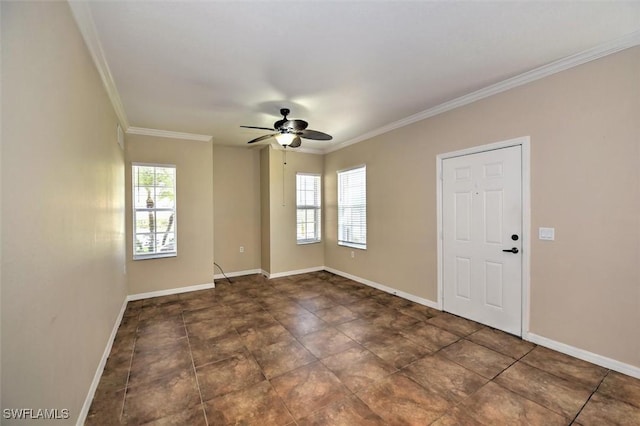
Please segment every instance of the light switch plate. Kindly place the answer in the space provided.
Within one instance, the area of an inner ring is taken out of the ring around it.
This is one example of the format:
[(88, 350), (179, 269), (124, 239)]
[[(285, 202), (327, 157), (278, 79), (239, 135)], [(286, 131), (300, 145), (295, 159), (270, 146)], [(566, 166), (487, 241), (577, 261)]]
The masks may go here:
[(542, 240), (547, 240), (551, 241), (555, 240), (555, 228), (551, 228), (541, 227), (539, 229), (539, 239)]

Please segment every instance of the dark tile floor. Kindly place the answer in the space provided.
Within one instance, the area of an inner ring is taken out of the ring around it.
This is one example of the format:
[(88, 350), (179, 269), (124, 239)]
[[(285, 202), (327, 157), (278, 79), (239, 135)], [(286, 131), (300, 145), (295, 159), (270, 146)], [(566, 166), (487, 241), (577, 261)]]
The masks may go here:
[(144, 424), (163, 425), (497, 425), (640, 425), (640, 381), (542, 347), (473, 322), (401, 299), (327, 272), (321, 272), (270, 280), (257, 275), (218, 282), (215, 289), (129, 302), (86, 422), (90, 425)]

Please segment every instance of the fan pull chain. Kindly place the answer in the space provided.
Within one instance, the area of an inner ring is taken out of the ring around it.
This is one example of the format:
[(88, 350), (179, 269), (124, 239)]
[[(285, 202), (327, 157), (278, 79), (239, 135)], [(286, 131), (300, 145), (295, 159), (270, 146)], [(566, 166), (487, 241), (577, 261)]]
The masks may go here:
[(285, 167), (287, 163), (286, 162), (286, 145), (284, 148), (283, 154), (283, 158), (282, 183), (282, 207), (286, 206), (285, 191)]

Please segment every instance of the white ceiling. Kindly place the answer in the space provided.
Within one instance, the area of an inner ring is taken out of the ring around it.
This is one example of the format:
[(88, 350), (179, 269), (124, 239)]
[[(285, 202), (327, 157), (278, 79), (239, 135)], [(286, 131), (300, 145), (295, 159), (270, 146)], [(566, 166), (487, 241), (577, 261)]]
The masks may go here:
[(84, 9), (97, 38), (92, 50), (99, 49), (117, 90), (129, 127), (211, 135), (215, 144), (240, 145), (267, 132), (239, 128), (243, 125), (272, 127), (281, 107), (291, 108), (290, 118), (306, 119), (310, 128), (334, 135), (333, 142), (303, 140), (303, 147), (325, 151), (363, 138), (466, 95), (562, 59), (626, 37), (627, 44), (640, 44), (640, 1), (487, 2), (417, 1), (387, 1), (211, 1), (207, 2), (101, 1), (71, 3), (77, 20), (79, 7)]

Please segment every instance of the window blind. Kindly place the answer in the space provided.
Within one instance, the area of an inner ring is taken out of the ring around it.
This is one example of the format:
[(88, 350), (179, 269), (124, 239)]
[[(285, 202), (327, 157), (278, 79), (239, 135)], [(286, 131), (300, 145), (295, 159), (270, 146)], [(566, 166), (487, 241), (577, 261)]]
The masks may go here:
[(171, 165), (132, 164), (133, 211), (133, 259), (140, 259), (175, 256), (177, 255), (176, 212), (176, 167)]
[(366, 209), (366, 165), (352, 169), (338, 172), (338, 244), (362, 249), (366, 249), (367, 224)]
[(303, 244), (321, 241), (321, 176), (316, 174), (296, 173), (296, 195), (297, 213), (296, 226), (297, 244)]

